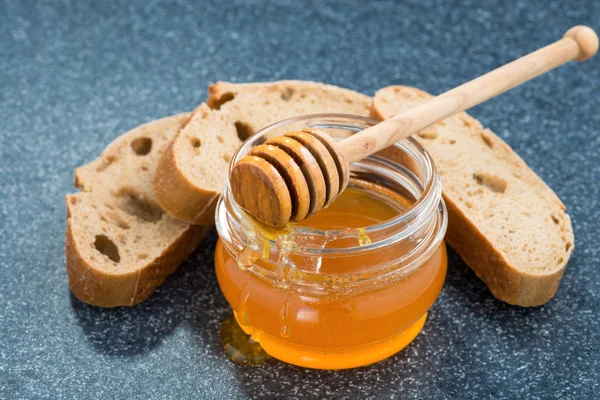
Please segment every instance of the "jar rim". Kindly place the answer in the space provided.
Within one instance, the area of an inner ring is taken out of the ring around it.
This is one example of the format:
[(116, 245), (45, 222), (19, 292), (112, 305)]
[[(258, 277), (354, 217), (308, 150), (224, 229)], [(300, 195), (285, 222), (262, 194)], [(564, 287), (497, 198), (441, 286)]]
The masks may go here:
[[(364, 227), (364, 233), (369, 236), (403, 225), (407, 226), (383, 240), (372, 243), (343, 248), (299, 247), (294, 250), (299, 253), (327, 255), (342, 253), (346, 254), (356, 251), (364, 252), (378, 249), (401, 240), (413, 234), (422, 224), (426, 218), (440, 206), (441, 196), (441, 184), (434, 164), (429, 153), (413, 137), (393, 144), (409, 156), (416, 162), (422, 173), (424, 182), (422, 191), (415, 200), (406, 210), (395, 217), (379, 223)], [(230, 176), (234, 164), (246, 155), (256, 144), (256, 139), (277, 128), (297, 122), (315, 120), (312, 124), (305, 125), (311, 128), (321, 128), (324, 124), (330, 128), (337, 128), (348, 129), (354, 121), (357, 131), (364, 129), (366, 125), (373, 125), (380, 122), (367, 117), (337, 113), (322, 113), (298, 116), (280, 121), (265, 127), (247, 139), (234, 155), (230, 164), (229, 171)], [(232, 213), (239, 219), (244, 218), (245, 214), (233, 198), (229, 185), (225, 185), (224, 196)], [(341, 230), (330, 230), (301, 228), (296, 231), (302, 234), (310, 234), (314, 236), (335, 236)], [(396, 169), (400, 166), (395, 162), (379, 156), (369, 156), (392, 169)], [(356, 166), (362, 166), (362, 160), (352, 164)]]

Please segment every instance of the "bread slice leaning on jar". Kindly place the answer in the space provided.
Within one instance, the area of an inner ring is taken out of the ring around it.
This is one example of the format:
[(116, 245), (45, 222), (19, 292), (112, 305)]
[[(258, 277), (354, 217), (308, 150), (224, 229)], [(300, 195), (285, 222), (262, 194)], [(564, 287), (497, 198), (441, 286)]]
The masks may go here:
[[(446, 237), (447, 241), (483, 281), (495, 297), (510, 304), (525, 306), (539, 306), (550, 300), (555, 294), (567, 263), (574, 248), (574, 236), (570, 218), (563, 203), (541, 178), (501, 139), (466, 113), (462, 112), (418, 132), (414, 136), (432, 156), (442, 181), (444, 199), (448, 209), (449, 224)], [(384, 120), (431, 98), (430, 94), (415, 88), (403, 86), (391, 86), (379, 90), (373, 100), (371, 115), (374, 119)]]

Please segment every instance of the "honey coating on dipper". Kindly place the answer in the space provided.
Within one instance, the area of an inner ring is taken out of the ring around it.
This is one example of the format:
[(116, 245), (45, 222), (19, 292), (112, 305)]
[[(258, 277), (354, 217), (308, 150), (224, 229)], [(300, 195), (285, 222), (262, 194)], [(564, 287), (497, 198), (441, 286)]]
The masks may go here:
[[(298, 287), (294, 277), (304, 271), (317, 272), (324, 276), (349, 276), (365, 273), (398, 257), (406, 248), (405, 244), (393, 245), (383, 251), (374, 251), (347, 257), (333, 257), (307, 261), (294, 253), (294, 231), (299, 229), (338, 230), (345, 233), (322, 242), (323, 248), (346, 248), (370, 245), (372, 240), (366, 228), (389, 220), (405, 212), (413, 204), (411, 200), (379, 185), (353, 179), (347, 189), (328, 207), (302, 221), (290, 224), (283, 230), (266, 229), (261, 234), (262, 241), (254, 248), (246, 247), (239, 254), (231, 255), (219, 240), (216, 251), (215, 262), (218, 281), (223, 293), (234, 310), (234, 315), (242, 331), (234, 329), (235, 325), (229, 324), (231, 332), (223, 332), (224, 338), (238, 335), (224, 343), (230, 353), (246, 364), (257, 364), (267, 358), (253, 346), (258, 342), (269, 355), (289, 363), (306, 367), (330, 369), (346, 368), (373, 363), (389, 356), (406, 346), (419, 332), (424, 323), (427, 311), (438, 296), (445, 278), (447, 264), (445, 246), (441, 245), (433, 255), (415, 270), (400, 278), (384, 278), (343, 291), (335, 290), (336, 278), (332, 278), (321, 292), (316, 293)], [(241, 343), (242, 338), (250, 343), (231, 350), (232, 343)], [(278, 279), (266, 279), (261, 274), (274, 272)], [(303, 239), (305, 245), (315, 244), (309, 235)], [(248, 270), (260, 265), (260, 273)], [(254, 222), (249, 225), (254, 229), (261, 226)], [(244, 349), (252, 350), (244, 355)]]

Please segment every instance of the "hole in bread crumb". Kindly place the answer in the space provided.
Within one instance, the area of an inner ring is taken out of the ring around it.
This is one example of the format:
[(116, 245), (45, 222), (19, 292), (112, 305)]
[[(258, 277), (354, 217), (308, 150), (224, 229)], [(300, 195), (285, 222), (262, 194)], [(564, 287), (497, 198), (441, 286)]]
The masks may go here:
[(494, 147), (494, 144), (490, 136), (488, 136), (483, 130), (481, 133), (480, 131), (480, 135), (485, 144), (489, 147), (492, 148)]
[(69, 200), (70, 204), (74, 205), (77, 204), (77, 200), (78, 202), (77, 198), (73, 197), (70, 197)]
[(217, 135), (216, 137), (219, 142), (219, 143), (223, 144), (225, 140), (224, 139), (221, 135)]
[(231, 155), (227, 154), (223, 154), (223, 158), (225, 161), (225, 162), (229, 163), (231, 160)]
[(147, 258), (148, 256), (148, 254), (146, 253), (142, 253), (138, 255), (138, 259), (141, 259), (142, 260)]
[(483, 185), (487, 187), (491, 190), (497, 193), (505, 193), (508, 183), (502, 178), (495, 175), (488, 174), (484, 173), (473, 173), (473, 178), (478, 184)]
[(220, 97), (211, 99), (208, 102), (208, 106), (212, 109), (219, 110), (223, 104), (224, 104), (234, 99), (235, 97), (234, 93), (230, 92), (223, 93)]
[(149, 138), (144, 137), (141, 137), (137, 138), (131, 142), (131, 147), (134, 151), (136, 154), (141, 156), (149, 154), (152, 148), (152, 140)]
[(142, 166), (141, 165), (140, 170), (145, 172), (148, 171), (148, 167), (146, 166)]
[(432, 129), (427, 129), (417, 132), (417, 135), (422, 138), (432, 140), (436, 139), (438, 136), (438, 134), (436, 130)]
[(120, 257), (118, 249), (114, 242), (109, 239), (106, 235), (96, 235), (94, 245), (95, 249), (116, 263), (120, 262)]
[(558, 259), (557, 263), (558, 265), (563, 264), (564, 260), (562, 257)]
[(192, 146), (192, 147), (196, 149), (200, 147), (201, 146), (201, 142), (200, 139), (194, 137), (190, 139), (190, 143)]
[(118, 212), (112, 210), (107, 213), (107, 217), (111, 218), (114, 223), (120, 228), (125, 230), (130, 229), (130, 226), (126, 221)]
[(103, 156), (101, 165), (100, 165), (96, 168), (96, 172), (101, 172), (103, 171), (115, 161), (116, 159), (114, 156), (110, 155), (105, 157), (104, 158)]
[(117, 223), (118, 227), (125, 230), (130, 229), (129, 223), (128, 225), (125, 221), (119, 220), (121, 221), (117, 221)]
[(451, 145), (455, 144), (456, 142), (456, 140), (454, 139), (450, 139), (449, 142)]
[(292, 97), (294, 93), (294, 89), (288, 87), (282, 92), (281, 97), (281, 99), (285, 101), (289, 101)]
[(567, 251), (567, 252), (571, 249), (572, 245), (571, 243), (566, 243), (565, 247), (565, 251)]
[(558, 225), (560, 221), (559, 220), (553, 213), (551, 216), (551, 217), (554, 223)]
[(479, 189), (471, 191), (467, 191), (466, 193), (468, 197), (473, 197), (481, 195), (484, 193), (483, 189), (479, 188)]
[(146, 222), (159, 222), (162, 218), (163, 212), (158, 205), (152, 204), (145, 199), (143, 194), (139, 194), (131, 188), (123, 188), (118, 191), (117, 206), (128, 214), (136, 217)]
[(237, 121), (236, 123), (235, 121), (235, 126), (237, 133), (238, 136), (241, 141), (244, 141), (253, 134), (253, 132), (249, 125), (243, 122), (239, 121)]

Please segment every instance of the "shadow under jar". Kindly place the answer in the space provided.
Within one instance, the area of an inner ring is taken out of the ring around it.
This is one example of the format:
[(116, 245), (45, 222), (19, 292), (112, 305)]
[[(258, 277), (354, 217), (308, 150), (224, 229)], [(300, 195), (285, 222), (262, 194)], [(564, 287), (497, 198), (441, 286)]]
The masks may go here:
[[(346, 191), (327, 208), (303, 221), (291, 224), (284, 231), (274, 231), (256, 223), (234, 202), (228, 181), (216, 211), (216, 224), (219, 236), (215, 257), (216, 272), (220, 288), (231, 306), (239, 326), (271, 356), (288, 363), (309, 368), (340, 369), (367, 365), (389, 357), (408, 345), (422, 329), (429, 309), (438, 297), (444, 283), (447, 266), (446, 250), (443, 240), (447, 225), (447, 214), (441, 195), (441, 183), (431, 158), (415, 140), (407, 139), (385, 150), (351, 165), (350, 183)], [(247, 140), (232, 160), (232, 165), (246, 155), (251, 148), (273, 137), (308, 127), (324, 131), (339, 140), (378, 123), (368, 118), (336, 114), (319, 114), (288, 119), (265, 128)]]

